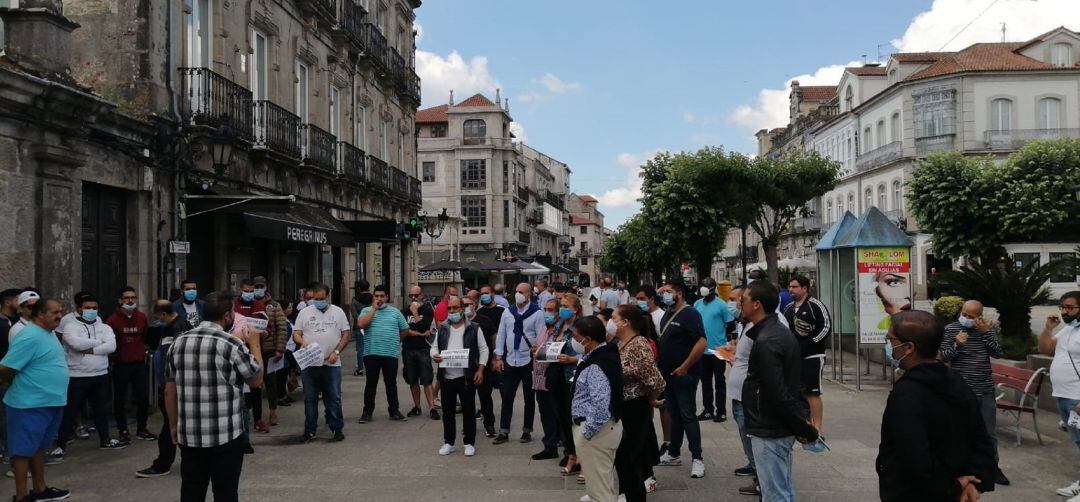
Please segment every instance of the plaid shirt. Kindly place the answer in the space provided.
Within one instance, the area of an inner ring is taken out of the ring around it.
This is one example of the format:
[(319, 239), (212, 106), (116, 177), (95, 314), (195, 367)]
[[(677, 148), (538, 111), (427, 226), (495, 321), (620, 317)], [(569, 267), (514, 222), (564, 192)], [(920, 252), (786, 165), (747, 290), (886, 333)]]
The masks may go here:
[(225, 444), (239, 436), (244, 430), (242, 415), (244, 382), (260, 372), (260, 365), (241, 340), (227, 333), (217, 324), (205, 321), (197, 327), (176, 338), (170, 348), (166, 366), (166, 380), (176, 384), (178, 397), (178, 438), (180, 444), (191, 447), (210, 447)]

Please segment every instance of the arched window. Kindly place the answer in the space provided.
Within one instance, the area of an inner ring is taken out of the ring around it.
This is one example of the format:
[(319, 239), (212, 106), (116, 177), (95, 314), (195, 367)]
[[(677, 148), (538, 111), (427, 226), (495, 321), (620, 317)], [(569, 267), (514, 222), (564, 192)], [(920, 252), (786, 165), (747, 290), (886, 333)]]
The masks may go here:
[(866, 153), (873, 149), (872, 146), (872, 138), (871, 136), (872, 132), (869, 126), (864, 129), (863, 138), (862, 153)]
[(1044, 98), (1039, 101), (1039, 126), (1043, 129), (1056, 129), (1061, 127), (1061, 112), (1062, 108), (1060, 99), (1056, 98)]
[(888, 206), (886, 186), (883, 182), (878, 187), (878, 208), (882, 210), (887, 210)]
[(857, 212), (855, 201), (855, 196), (854, 192), (849, 192), (848, 197), (847, 210), (853, 212)]
[(839, 220), (843, 215), (845, 211), (845, 207), (844, 200), (842, 195), (838, 195), (837, 200), (836, 198), (837, 204), (837, 220)]
[(484, 120), (480, 119), (469, 119), (464, 122), (463, 127), (463, 132), (464, 144), (469, 145), (483, 144), (486, 133), (486, 124)]
[(853, 109), (854, 96), (852, 87), (850, 85), (846, 88), (844, 101), (845, 103), (845, 111), (849, 111)]
[(895, 112), (891, 117), (890, 122), (890, 142), (896, 142), (901, 141), (901, 121), (899, 112)]
[(867, 188), (864, 193), (864, 204), (863, 211), (867, 210), (867, 209), (873, 205), (873, 192), (872, 188)]
[(886, 128), (884, 119), (877, 121), (877, 127), (876, 131), (877, 135), (876, 140), (876, 144), (878, 148), (883, 147), (886, 143)]
[(833, 203), (832, 199), (828, 199), (826, 203), (826, 218), (825, 223), (830, 223), (835, 220), (833, 220)]
[(899, 211), (903, 211), (903, 201), (902, 184), (900, 180), (894, 180), (892, 184), (893, 196), (893, 209)]
[(1073, 66), (1072, 46), (1067, 43), (1058, 43), (1051, 46), (1050, 51), (1051, 64), (1061, 67)]
[(991, 112), (990, 116), (991, 120), (990, 129), (996, 131), (1007, 131), (1011, 130), (1011, 120), (1012, 116), (1011, 111), (1012, 100), (1000, 98), (994, 99), (991, 103)]

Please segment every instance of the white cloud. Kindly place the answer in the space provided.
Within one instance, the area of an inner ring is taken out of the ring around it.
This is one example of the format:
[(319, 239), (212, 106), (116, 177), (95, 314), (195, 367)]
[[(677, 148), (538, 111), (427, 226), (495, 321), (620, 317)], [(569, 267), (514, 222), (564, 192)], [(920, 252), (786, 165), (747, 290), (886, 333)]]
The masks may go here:
[(419, 22), (414, 22), (413, 28), (416, 33), (415, 42), (418, 46), (422, 42), (424, 35), (424, 30), (422, 26)]
[(862, 65), (859, 61), (840, 65), (832, 65), (819, 68), (812, 73), (799, 75), (785, 81), (781, 88), (762, 89), (753, 103), (740, 105), (728, 114), (728, 119), (743, 128), (751, 131), (786, 126), (789, 120), (789, 98), (791, 82), (796, 80), (802, 85), (837, 85), (845, 67)]
[(682, 114), (682, 119), (687, 123), (704, 127), (709, 126), (718, 122), (724, 118), (720, 114), (698, 115), (691, 112), (683, 111)]
[(536, 81), (542, 85), (550, 92), (558, 94), (581, 91), (583, 87), (580, 83), (574, 82), (567, 82), (562, 80), (553, 74), (549, 72)]
[(529, 92), (524, 94), (517, 96), (516, 100), (525, 103), (530, 103), (544, 101), (549, 97), (544, 94), (537, 92)]
[[(978, 42), (999, 42), (1002, 38), (1002, 22), (1006, 27), (1006, 40), (1011, 42), (1027, 40), (1063, 25), (1074, 30), (1080, 29), (1080, 11), (1075, 0), (1001, 0), (991, 6), (991, 0), (935, 0), (929, 9), (917, 15), (900, 37), (892, 41), (893, 46), (903, 52), (938, 51), (948, 42), (944, 50), (958, 50)], [(968, 27), (960, 32), (975, 16), (980, 16)]]
[(445, 57), (428, 51), (416, 50), (417, 72), (421, 79), (423, 108), (448, 102), (450, 90), (454, 91), (456, 99), (459, 101), (479, 92), (494, 94), (495, 89), (500, 87), (499, 81), (490, 72), (487, 58), (483, 56), (475, 56), (466, 60), (455, 50)]
[(617, 155), (615, 159), (616, 163), (625, 169), (625, 177), (621, 180), (622, 185), (607, 190), (602, 194), (594, 196), (599, 200), (599, 204), (605, 208), (623, 208), (636, 206), (642, 195), (641, 189), (642, 181), (639, 175), (641, 165), (663, 150), (658, 148), (635, 153), (624, 152)]
[(527, 137), (525, 129), (519, 122), (513, 121), (510, 125), (510, 129), (511, 133), (515, 136), (515, 141), (520, 142), (527, 143)]

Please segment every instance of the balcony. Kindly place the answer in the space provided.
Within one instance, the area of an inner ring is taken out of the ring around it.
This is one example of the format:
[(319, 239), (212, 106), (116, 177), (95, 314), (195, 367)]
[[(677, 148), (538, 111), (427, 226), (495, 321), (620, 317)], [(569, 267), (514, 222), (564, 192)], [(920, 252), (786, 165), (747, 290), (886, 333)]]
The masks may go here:
[(422, 150), (427, 150), (450, 149), (465, 146), (469, 147), (502, 148), (514, 148), (514, 144), (511, 138), (491, 137), (477, 137), (463, 138), (441, 137), (439, 138), (418, 138), (418, 148)]
[(518, 198), (522, 199), (523, 201), (528, 202), (529, 200), (529, 194), (527, 189), (523, 187), (518, 187), (516, 190), (516, 194)]
[(395, 167), (390, 167), (390, 191), (395, 195), (403, 197), (407, 197), (409, 192), (408, 183), (408, 178), (405, 172)]
[(253, 139), (252, 96), (251, 91), (219, 74), (207, 68), (180, 67), (178, 71), (181, 78), (181, 114), (188, 123), (213, 127), (227, 126), (240, 137), (249, 141)]
[(1015, 150), (1020, 148), (1028, 142), (1036, 140), (1045, 140), (1080, 137), (1080, 129), (1070, 128), (1052, 128), (1050, 129), (1025, 129), (1003, 130), (989, 130), (985, 132), (985, 144), (987, 150)]
[(300, 159), (300, 118), (281, 107), (269, 101), (260, 100), (253, 103), (253, 119), (254, 147), (266, 149), (296, 159)]
[(903, 154), (903, 146), (901, 141), (894, 141), (865, 153), (858, 156), (856, 163), (856, 172), (862, 172), (885, 165), (902, 158)]
[(576, 256), (581, 257), (591, 257), (592, 253), (589, 248), (582, 248), (584, 249), (580, 249), (576, 252)]
[(808, 217), (799, 217), (794, 220), (793, 225), (793, 230), (796, 232), (810, 232), (819, 230), (821, 226), (817, 216), (810, 216)]
[(518, 231), (518, 241), (527, 244), (531, 243), (531, 236), (529, 232), (525, 231)]
[(378, 72), (385, 72), (389, 69), (387, 40), (384, 35), (380, 32), (378, 27), (370, 23), (364, 23), (362, 28), (363, 38), (363, 43), (366, 54), (372, 64)]
[(392, 82), (395, 88), (402, 92), (405, 90), (404, 82), (405, 66), (405, 61), (396, 48), (391, 47), (387, 49), (387, 62), (388, 68), (386, 76), (389, 81)]
[(546, 202), (556, 208), (562, 210), (564, 206), (563, 194), (556, 193), (548, 191), (545, 198)]
[(306, 124), (301, 128), (302, 148), (302, 163), (322, 170), (328, 173), (336, 172), (335, 166), (337, 141), (335, 136), (323, 130), (312, 124)]
[(404, 71), (403, 78), (405, 81), (405, 87), (403, 92), (405, 97), (417, 106), (421, 103), (421, 90), (420, 79), (413, 68), (408, 68)]
[(366, 171), (365, 152), (362, 150), (346, 142), (338, 142), (337, 147), (338, 160), (337, 164), (340, 170), (340, 174), (349, 180), (358, 183), (366, 182)]
[(543, 208), (535, 208), (528, 211), (526, 220), (529, 222), (539, 223), (543, 222)]
[(335, 32), (335, 36), (349, 42), (355, 47), (361, 50), (365, 47), (364, 42), (363, 24), (367, 13), (357, 0), (343, 0), (338, 24)]
[(932, 153), (950, 151), (954, 150), (954, 143), (955, 133), (948, 133), (942, 135), (922, 137), (915, 140), (916, 146), (916, 152), (917, 156), (922, 157), (928, 154)]
[(409, 176), (408, 180), (409, 186), (409, 198), (410, 202), (417, 204), (422, 204), (422, 184), (420, 180), (414, 177)]
[(367, 171), (369, 184), (374, 188), (379, 190), (386, 191), (389, 189), (389, 167), (387, 163), (372, 155), (368, 155)]

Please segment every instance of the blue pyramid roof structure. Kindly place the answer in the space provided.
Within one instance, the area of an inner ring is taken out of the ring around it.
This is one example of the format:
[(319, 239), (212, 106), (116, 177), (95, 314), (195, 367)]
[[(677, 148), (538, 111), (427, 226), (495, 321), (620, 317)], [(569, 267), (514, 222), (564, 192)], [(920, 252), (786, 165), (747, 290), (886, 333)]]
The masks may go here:
[(837, 237), (845, 233), (850, 227), (856, 223), (857, 219), (850, 211), (845, 211), (841, 217), (822, 237), (819, 242), (815, 247), (816, 250), (827, 250), (834, 249)]
[(913, 242), (907, 234), (901, 230), (893, 223), (877, 208), (872, 206), (852, 225), (836, 237), (832, 244), (832, 248), (879, 247), (913, 247)]

